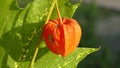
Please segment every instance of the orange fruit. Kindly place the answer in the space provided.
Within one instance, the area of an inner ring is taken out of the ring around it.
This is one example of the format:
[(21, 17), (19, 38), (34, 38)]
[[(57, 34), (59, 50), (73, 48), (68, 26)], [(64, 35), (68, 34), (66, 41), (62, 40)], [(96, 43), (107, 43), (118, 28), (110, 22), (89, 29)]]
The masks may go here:
[(43, 38), (45, 41), (47, 46), (50, 50), (51, 51), (56, 54), (58, 54), (64, 57), (65, 57), (76, 49), (79, 44), (81, 38), (81, 34), (82, 34), (80, 25), (78, 24), (76, 20), (69, 18), (64, 18), (63, 17), (62, 22), (61, 24), (59, 19), (51, 20), (47, 21), (49, 22), (44, 26), (43, 34)]

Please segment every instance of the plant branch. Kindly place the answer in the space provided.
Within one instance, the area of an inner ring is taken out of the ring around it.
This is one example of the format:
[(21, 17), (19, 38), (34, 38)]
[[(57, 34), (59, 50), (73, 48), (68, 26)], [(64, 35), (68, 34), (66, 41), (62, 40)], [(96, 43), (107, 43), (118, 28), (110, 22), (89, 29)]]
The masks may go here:
[[(39, 49), (39, 45), (41, 44), (42, 38), (42, 33), (39, 38), (38, 42), (36, 46), (34, 54), (31, 61), (30, 62), (29, 67), (27, 68), (34, 68), (34, 63)], [(49, 10), (49, 12), (45, 23), (46, 25), (49, 20), (53, 10), (54, 6), (56, 2), (56, 0), (53, 0), (53, 1)], [(42, 30), (43, 32), (43, 29)]]
[(49, 11), (45, 24), (47, 24), (49, 20), (53, 10), (55, 4), (57, 0), (53, 0), (52, 4)]

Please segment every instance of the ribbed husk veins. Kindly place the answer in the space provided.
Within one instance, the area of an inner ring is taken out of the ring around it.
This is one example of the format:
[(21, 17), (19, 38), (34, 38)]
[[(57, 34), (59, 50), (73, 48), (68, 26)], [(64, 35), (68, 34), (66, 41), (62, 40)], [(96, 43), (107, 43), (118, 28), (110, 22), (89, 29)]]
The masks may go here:
[(82, 34), (80, 25), (73, 19), (69, 18), (64, 18), (63, 17), (62, 22), (61, 24), (59, 20), (60, 19), (50, 20), (48, 22), (44, 27), (43, 33), (43, 37), (45, 41), (47, 46), (53, 53), (58, 54), (59, 54), (64, 57), (66, 56), (75, 50), (77, 47), (81, 38), (81, 34)]

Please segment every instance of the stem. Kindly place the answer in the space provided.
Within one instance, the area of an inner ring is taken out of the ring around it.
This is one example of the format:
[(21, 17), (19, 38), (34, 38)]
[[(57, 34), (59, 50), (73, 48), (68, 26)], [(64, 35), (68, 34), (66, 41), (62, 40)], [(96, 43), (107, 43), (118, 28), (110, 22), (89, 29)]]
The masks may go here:
[(49, 20), (53, 10), (55, 4), (57, 0), (53, 0), (52, 5), (51, 5), (49, 13), (46, 20), (45, 24), (47, 24)]
[[(41, 35), (36, 46), (34, 54), (31, 61), (30, 62), (29, 67), (27, 68), (34, 68), (34, 63), (39, 49), (39, 46), (42, 40), (42, 33)], [(47, 24), (47, 23), (50, 18), (52, 12), (55, 4), (56, 2), (56, 0), (53, 0), (52, 4), (49, 11), (45, 24)], [(42, 30), (43, 32), (43, 29)]]
[(62, 19), (60, 13), (58, 6), (58, 3), (56, 1), (56, 6), (58, 17), (59, 21), (60, 19), (60, 24), (62, 24)]
[(39, 48), (39, 46), (42, 40), (42, 36), (41, 35), (36, 46), (34, 54), (31, 61), (29, 65), (29, 68), (34, 68), (34, 62), (36, 58)]

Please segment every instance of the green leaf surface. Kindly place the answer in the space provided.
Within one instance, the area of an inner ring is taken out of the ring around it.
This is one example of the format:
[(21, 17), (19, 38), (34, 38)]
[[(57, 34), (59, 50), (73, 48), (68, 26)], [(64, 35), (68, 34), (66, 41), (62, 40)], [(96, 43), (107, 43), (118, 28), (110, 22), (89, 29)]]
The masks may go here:
[(34, 63), (36, 63), (35, 67), (38, 68), (42, 67), (45, 68), (76, 68), (76, 67), (78, 63), (79, 62), (84, 59), (87, 55), (98, 50), (96, 47), (96, 49), (94, 48), (77, 48), (75, 51), (66, 57), (64, 58), (59, 55), (56, 55), (51, 52), (50, 51), (45, 54), (45, 55), (40, 58), (43, 58), (38, 60)]
[[(29, 63), (33, 55), (35, 47), (39, 37), (41, 34), (43, 26), (45, 22), (46, 18), (47, 15), (52, 2), (52, 0), (27, 0), (17, 0), (17, 3), (16, 0), (0, 0), (0, 68), (28, 68)], [(69, 65), (71, 68), (75, 68), (77, 65), (77, 63), (87, 56), (89, 54), (97, 50), (98, 49), (92, 48), (78, 48), (71, 54), (68, 57), (64, 58), (61, 57), (52, 53), (47, 49), (45, 44), (43, 40), (42, 43), (40, 46), (38, 54), (36, 60), (35, 64), (35, 68), (54, 68), (52, 67), (59, 68), (67, 68)], [(70, 4), (68, 0), (59, 0), (59, 5), (62, 17), (72, 17), (72, 16), (78, 5), (74, 5)], [(55, 8), (51, 17), (52, 18), (57, 18), (57, 16)]]

